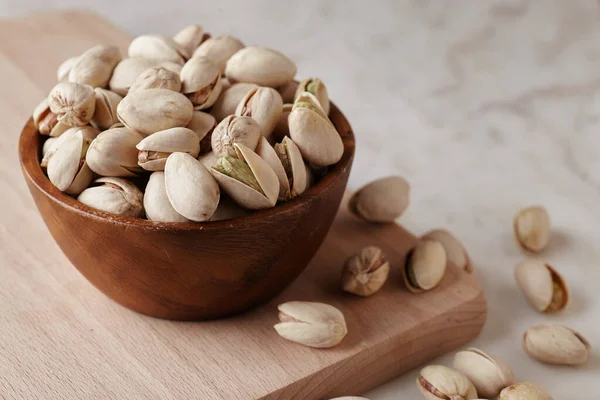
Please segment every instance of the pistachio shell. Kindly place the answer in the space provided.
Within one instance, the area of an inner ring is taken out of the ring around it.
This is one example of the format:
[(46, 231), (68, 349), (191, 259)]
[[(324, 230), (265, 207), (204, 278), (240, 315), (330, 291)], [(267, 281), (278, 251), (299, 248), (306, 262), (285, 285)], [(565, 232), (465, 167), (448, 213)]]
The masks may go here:
[(290, 136), (298, 146), (304, 158), (308, 163), (317, 167), (323, 167), (337, 163), (342, 157), (344, 150), (342, 139), (314, 96), (304, 91), (297, 99), (288, 118)]
[(282, 86), (277, 89), (281, 96), (284, 103), (294, 103), (296, 96), (296, 92), (299, 85), (300, 84), (296, 81), (292, 80), (286, 84)]
[(51, 91), (48, 97), (49, 106), (51, 111), (57, 115), (57, 120), (62, 122), (70, 126), (82, 126), (88, 124), (92, 118), (95, 110), (95, 97), (94, 90), (91, 86), (68, 82), (60, 82)]
[(551, 225), (549, 216), (546, 210), (540, 206), (532, 206), (519, 211), (514, 220), (514, 229), (516, 238), (522, 247), (532, 252), (540, 252), (546, 247), (549, 241)]
[(292, 110), (293, 104), (284, 104), (282, 108), (282, 112), (278, 121), (274, 128), (270, 139), (276, 142), (281, 142), (285, 136), (289, 136), (290, 132), (289, 131), (288, 119), (290, 114)]
[(261, 127), (262, 135), (269, 138), (275, 126), (279, 121), (283, 107), (283, 103), (280, 95), (274, 88), (262, 87), (250, 90), (240, 102), (236, 110), (236, 115), (241, 116), (249, 116), (258, 122)]
[(131, 58), (146, 58), (172, 62), (182, 64), (189, 58), (190, 54), (172, 39), (171, 38), (156, 34), (150, 34), (137, 37), (131, 41), (128, 50), (128, 56)]
[(213, 166), (215, 166), (219, 158), (214, 152), (211, 151), (207, 153), (202, 155), (198, 156), (198, 161), (206, 168), (210, 171)]
[(263, 136), (259, 142), (256, 151), (269, 165), (275, 172), (280, 183), (279, 200), (283, 201), (287, 201), (292, 199), (303, 193), (306, 189), (308, 184), (307, 171), (301, 155), (297, 147), (293, 141), (287, 137), (273, 148)]
[(228, 90), (223, 89), (221, 94), (211, 109), (210, 112), (216, 119), (219, 123), (228, 116), (234, 114), (240, 102), (251, 89), (258, 88), (257, 85), (250, 83), (235, 83)]
[(138, 158), (138, 164), (145, 169), (149, 171), (159, 171), (163, 170), (168, 156), (174, 152), (179, 152), (186, 153), (195, 158), (197, 157), (200, 149), (200, 141), (197, 135), (191, 130), (187, 128), (176, 127), (154, 133), (140, 141), (136, 146), (139, 151)]
[(44, 141), (42, 148), (42, 159), (46, 157), (49, 151), (56, 140), (58, 140), (58, 138), (50, 137)]
[(323, 109), (326, 115), (329, 115), (330, 105), (327, 89), (321, 80), (317, 78), (307, 78), (302, 81), (298, 86), (294, 98), (294, 100), (299, 97), (302, 92), (308, 92), (315, 96), (319, 103)]
[(559, 273), (543, 261), (535, 259), (528, 259), (517, 265), (515, 272), (515, 278), (519, 286), (526, 296), (530, 304), (539, 311), (550, 313), (559, 311), (565, 308), (569, 300), (569, 291), (565, 281)]
[(279, 195), (279, 200), (282, 200), (291, 194), (290, 184), (290, 180), (289, 180), (283, 165), (275, 150), (265, 137), (261, 137), (256, 148), (256, 153), (267, 162), (268, 165), (272, 168), (276, 175), (280, 184)]
[(131, 93), (140, 90), (156, 88), (168, 89), (176, 92), (180, 92), (182, 86), (179, 74), (162, 66), (156, 66), (148, 69), (139, 75), (134, 81), (129, 89), (128, 93)]
[(128, 128), (116, 128), (107, 130), (99, 134), (93, 141), (89, 147), (86, 157), (86, 161), (91, 170), (102, 176), (117, 177), (128, 177), (135, 176), (143, 170), (137, 165), (138, 157), (138, 152), (135, 146), (144, 138), (141, 134)]
[(67, 59), (60, 64), (57, 70), (57, 81), (61, 82), (62, 81), (67, 80), (68, 78), (69, 73), (72, 68), (77, 62), (80, 56), (75, 56)]
[(250, 212), (236, 204), (230, 197), (226, 196), (221, 196), (221, 199), (217, 208), (217, 209), (209, 221), (216, 221), (232, 219), (240, 217), (249, 215)]
[(377, 292), (383, 285), (387, 279), (390, 267), (388, 262), (382, 252), (378, 247), (370, 246), (362, 249), (347, 260), (343, 268), (342, 275), (342, 287), (344, 291), (361, 296), (369, 296)]
[(341, 342), (347, 333), (347, 328), (345, 319), (341, 311), (334, 307), (325, 303), (292, 301), (278, 305), (280, 323), (273, 326), (279, 335), (288, 340), (302, 344), (310, 347), (321, 348), (329, 348), (335, 346)]
[(212, 151), (219, 157), (228, 155), (234, 157), (237, 155), (233, 144), (240, 143), (253, 150), (255, 149), (261, 136), (261, 131), (260, 127), (256, 121), (249, 117), (242, 117), (231, 115), (220, 122), (215, 128), (212, 134), (211, 141)]
[(191, 120), (193, 113), (193, 107), (190, 101), (184, 95), (165, 89), (148, 89), (134, 92), (125, 97), (119, 104), (117, 110), (117, 114), (119, 119), (124, 125), (145, 135), (175, 127), (185, 127)]
[(520, 383), (517, 383), (503, 389), (500, 394), (497, 400), (552, 400), (551, 396), (538, 386), (533, 383), (529, 382), (524, 382)]
[(111, 177), (104, 177), (94, 181), (94, 186), (86, 189), (77, 197), (79, 201), (89, 206), (106, 212), (123, 216), (136, 217), (142, 217), (144, 212), (143, 203), (143, 193), (132, 183), (126, 179)]
[(204, 35), (204, 30), (202, 26), (198, 25), (190, 25), (185, 27), (175, 35), (173, 36), (173, 40), (188, 54), (192, 54), (200, 44), (202, 42)]
[(579, 333), (565, 326), (553, 324), (543, 324), (529, 327), (523, 337), (523, 348), (533, 358), (543, 363), (559, 365), (579, 365), (584, 363), (588, 360), (591, 349), (589, 342)]
[(169, 62), (159, 60), (142, 58), (125, 58), (115, 68), (109, 82), (109, 86), (110, 90), (123, 96), (127, 94), (129, 89), (139, 75), (143, 73), (147, 70), (154, 67), (161, 66), (174, 72), (179, 73), (181, 69), (180, 65)]
[(463, 373), (473, 384), (477, 391), (478, 395), (488, 398), (497, 397), (503, 388), (515, 383), (514, 372), (506, 362), (497, 357), (493, 357), (476, 348), (470, 348), (466, 350), (458, 352), (454, 357), (453, 368)]
[(50, 111), (49, 103), (47, 98), (45, 98), (37, 105), (33, 112), (32, 117), (35, 126), (38, 130), (40, 134), (45, 135), (49, 135), (58, 123), (58, 115)]
[(101, 130), (105, 130), (109, 128), (113, 125), (118, 122), (117, 113), (117, 107), (123, 97), (109, 90), (98, 88), (94, 88), (95, 98), (95, 111), (92, 119), (91, 120), (91, 124)]
[(440, 242), (444, 248), (449, 262), (451, 262), (461, 269), (471, 273), (473, 270), (470, 259), (464, 247), (449, 231), (442, 229), (435, 229), (422, 236), (422, 239), (427, 240), (434, 240)]
[[(269, 165), (259, 156), (250, 149), (242, 144), (235, 143), (234, 147), (237, 152), (239, 160), (229, 156), (219, 159), (216, 166), (212, 167), (211, 172), (225, 192), (239, 205), (248, 209), (255, 210), (273, 207), (276, 204), (279, 192), (279, 182), (275, 173)], [(253, 181), (254, 187), (249, 185), (248, 181)]]
[(250, 46), (240, 50), (230, 57), (226, 64), (225, 74), (231, 82), (247, 82), (254, 83), (261, 86), (266, 86), (276, 88), (286, 84), (293, 79), (297, 71), (296, 66), (290, 59), (278, 51), (259, 46)]
[(228, 35), (218, 35), (210, 38), (200, 44), (193, 54), (193, 57), (200, 56), (208, 57), (222, 73), (225, 71), (226, 63), (235, 53), (244, 48), (244, 44), (240, 40)]
[(190, 129), (196, 133), (200, 140), (200, 154), (204, 154), (212, 150), (211, 143), (212, 137), (212, 133), (217, 124), (215, 118), (210, 114), (200, 111), (194, 111), (192, 118), (190, 122), (187, 126), (188, 129)]
[(417, 386), (420, 391), (427, 400), (436, 400), (443, 399), (460, 400), (477, 399), (477, 393), (476, 389), (466, 376), (459, 371), (439, 365), (433, 365), (423, 368), (420, 373), (420, 377), (417, 380)]
[(355, 215), (369, 222), (381, 223), (392, 222), (397, 218), (401, 216), (407, 208), (409, 203), (410, 185), (406, 180), (398, 176), (392, 176), (376, 180), (366, 185), (353, 194), (349, 202), (349, 209)]
[(122, 59), (119, 49), (114, 46), (97, 45), (83, 53), (72, 66), (69, 71), (68, 79), (71, 82), (88, 85), (94, 87), (106, 87), (116, 66)]
[(221, 92), (222, 85), (220, 71), (208, 58), (200, 56), (195, 56), (186, 63), (183, 67), (180, 75), (182, 83), (182, 93), (186, 95), (192, 102), (197, 110), (201, 110), (211, 107), (217, 100)]
[(177, 212), (172, 206), (167, 195), (165, 183), (165, 175), (163, 171), (158, 171), (151, 174), (144, 193), (143, 202), (147, 218), (153, 221), (162, 222), (189, 222), (189, 220)]
[(99, 133), (97, 129), (90, 126), (85, 126), (81, 127), (72, 127), (66, 130), (65, 133), (55, 139), (56, 140), (51, 141), (48, 139), (45, 144), (48, 143), (47, 147), (43, 152), (43, 157), (40, 163), (40, 167), (46, 168), (50, 159), (54, 154), (60, 145), (66, 140), (80, 132), (86, 140), (92, 141)]
[(422, 240), (416, 244), (407, 257), (406, 264), (403, 272), (403, 276), (406, 287), (413, 292), (420, 292), (433, 289), (442, 279), (446, 270), (447, 261), (445, 252), (443, 247), (438, 241)]
[(175, 152), (168, 157), (165, 166), (165, 184), (167, 195), (171, 204), (176, 211), (187, 219), (200, 222), (209, 220), (218, 206), (220, 194), (219, 186), (213, 177), (205, 167), (193, 157), (188, 154)]

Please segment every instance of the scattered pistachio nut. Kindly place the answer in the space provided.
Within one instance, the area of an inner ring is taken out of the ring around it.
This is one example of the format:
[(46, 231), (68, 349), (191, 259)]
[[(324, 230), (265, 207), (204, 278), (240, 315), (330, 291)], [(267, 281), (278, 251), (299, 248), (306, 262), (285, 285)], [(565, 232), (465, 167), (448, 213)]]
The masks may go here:
[(390, 267), (381, 249), (373, 246), (369, 246), (362, 249), (347, 260), (343, 268), (342, 275), (342, 287), (344, 291), (361, 296), (369, 296), (377, 292), (384, 284), (388, 276)]
[(564, 309), (567, 305), (569, 301), (569, 291), (566, 282), (560, 274), (550, 266), (543, 261), (538, 259), (527, 259), (515, 267), (515, 279), (531, 305), (537, 310), (546, 313), (553, 313)]
[(471, 382), (475, 387), (479, 396), (490, 398), (498, 396), (501, 390), (510, 385), (515, 384), (515, 377), (512, 368), (504, 361), (497, 357), (493, 357), (476, 348), (470, 348), (466, 350), (458, 352), (454, 357), (453, 366), (454, 369), (463, 373)]
[(515, 235), (520, 245), (527, 250), (537, 253), (543, 250), (547, 245), (549, 241), (551, 225), (549, 216), (545, 208), (538, 206), (533, 206), (520, 210), (514, 219), (514, 229)]
[(241, 206), (251, 210), (256, 210), (270, 208), (276, 204), (279, 193), (279, 182), (277, 176), (271, 167), (258, 155), (245, 145), (237, 143), (234, 146), (238, 158), (227, 156), (221, 157), (211, 169), (212, 173), (222, 188), (235, 202)]
[(277, 89), (281, 96), (284, 103), (289, 103), (293, 104), (295, 100), (297, 89), (299, 85), (298, 81), (292, 80)]
[(283, 140), (284, 137), (289, 136), (290, 132), (289, 131), (288, 119), (293, 107), (293, 104), (284, 104), (282, 108), (282, 112), (278, 121), (274, 128), (270, 139), (275, 142), (279, 142)]
[(71, 69), (79, 59), (79, 56), (75, 56), (67, 59), (61, 63), (57, 69), (57, 81), (59, 82), (67, 80)]
[(315, 96), (319, 103), (323, 109), (326, 115), (329, 115), (330, 107), (330, 103), (328, 94), (327, 89), (321, 80), (317, 78), (307, 78), (300, 82), (295, 93), (294, 100), (298, 97), (304, 92), (308, 92)]
[(187, 128), (192, 130), (197, 135), (200, 140), (200, 154), (204, 154), (210, 152), (212, 149), (211, 143), (212, 137), (212, 133), (217, 124), (215, 118), (210, 114), (200, 111), (194, 111), (193, 115), (191, 120), (187, 126)]
[(387, 223), (392, 222), (403, 214), (407, 208), (409, 203), (410, 185), (406, 180), (398, 176), (392, 176), (385, 178), (379, 179), (366, 185), (353, 194), (349, 202), (349, 209), (355, 215), (367, 221), (377, 223)]
[(189, 222), (189, 220), (177, 212), (173, 207), (167, 195), (165, 183), (165, 173), (162, 171), (156, 171), (151, 174), (143, 196), (143, 203), (146, 215), (149, 220), (160, 222)]
[(48, 100), (50, 111), (57, 115), (57, 120), (69, 126), (80, 126), (87, 125), (92, 119), (95, 109), (95, 95), (92, 86), (69, 82), (60, 82), (49, 93)]
[(265, 87), (251, 89), (240, 102), (236, 110), (235, 114), (239, 116), (247, 116), (252, 118), (258, 122), (261, 128), (261, 134), (267, 138), (270, 138), (272, 131), (278, 122), (282, 112), (283, 104), (281, 97), (276, 89)]
[(176, 92), (180, 92), (182, 85), (179, 74), (162, 66), (157, 66), (148, 69), (139, 75), (130, 86), (128, 93), (131, 93), (140, 90), (156, 88), (167, 89)]
[(214, 129), (212, 134), (211, 141), (212, 150), (218, 157), (227, 156), (235, 157), (237, 154), (233, 144), (242, 144), (254, 151), (255, 150), (261, 136), (261, 129), (259, 124), (253, 119), (249, 117), (242, 117), (231, 115), (219, 123)]
[(202, 41), (204, 36), (204, 30), (202, 26), (198, 25), (188, 25), (182, 29), (175, 35), (173, 36), (173, 40), (188, 54), (193, 54), (196, 49)]
[(93, 208), (113, 214), (138, 218), (142, 217), (144, 213), (143, 202), (143, 193), (131, 182), (123, 178), (111, 177), (103, 177), (94, 181), (92, 186), (82, 191), (77, 200)]
[(125, 127), (106, 130), (100, 133), (92, 142), (87, 151), (86, 161), (91, 170), (101, 176), (116, 177), (130, 177), (135, 176), (142, 172), (142, 168), (138, 164), (138, 151), (136, 146), (144, 137), (140, 133)]
[(148, 171), (160, 171), (164, 170), (166, 161), (170, 154), (176, 152), (186, 153), (195, 158), (198, 156), (200, 149), (200, 141), (195, 132), (187, 128), (180, 127), (176, 127), (157, 132), (151, 135), (146, 137), (135, 146), (139, 152), (137, 158), (138, 165)]
[(210, 112), (216, 119), (218, 123), (227, 117), (227, 116), (235, 114), (237, 107), (241, 101), (250, 90), (260, 86), (250, 83), (236, 83), (227, 89), (223, 89), (221, 94), (211, 109)]
[(126, 96), (119, 104), (117, 108), (117, 114), (120, 121), (126, 126), (144, 135), (148, 135), (163, 130), (175, 127), (184, 127), (190, 122), (193, 115), (193, 107), (191, 102), (184, 95), (165, 89), (147, 89), (134, 92)]
[(461, 269), (469, 273), (473, 271), (472, 263), (463, 245), (448, 231), (444, 229), (435, 229), (423, 235), (421, 239), (428, 240), (434, 240), (440, 242), (444, 248), (448, 260)]
[(446, 270), (447, 262), (446, 254), (443, 247), (440, 242), (429, 240), (420, 240), (414, 247), (407, 256), (405, 267), (403, 270), (404, 283), (409, 290), (416, 293), (433, 289), (443, 278)]
[(278, 305), (280, 323), (276, 324), (274, 327), (278, 334), (286, 339), (306, 346), (318, 348), (329, 348), (335, 346), (341, 342), (347, 333), (347, 326), (342, 312), (336, 308), (327, 304), (315, 302), (308, 302), (292, 301)]
[(138, 58), (127, 58), (122, 60), (115, 68), (109, 82), (109, 86), (110, 90), (123, 96), (125, 96), (132, 85), (139, 75), (151, 68), (161, 66), (178, 74), (181, 72), (181, 65), (171, 62), (154, 59)]
[(327, 116), (316, 98), (311, 94), (307, 92), (303, 92), (298, 96), (288, 117), (288, 121), (290, 136), (297, 145), (306, 161), (310, 164), (317, 167), (323, 167), (337, 163), (341, 158), (344, 152), (344, 145), (340, 136), (336, 129)]
[(94, 114), (90, 122), (92, 125), (101, 130), (109, 129), (111, 126), (118, 122), (117, 113), (117, 107), (122, 99), (122, 97), (116, 93), (102, 88), (94, 88), (95, 98), (95, 109)]
[(456, 400), (460, 400), (477, 399), (477, 392), (474, 386), (464, 374), (456, 370), (440, 365), (431, 365), (422, 369), (416, 383), (419, 390), (427, 400), (437, 400), (441, 399)]
[(214, 213), (218, 205), (220, 196), (220, 191), (219, 186), (209, 171), (195, 158), (185, 153), (175, 152), (168, 156), (165, 166), (165, 186), (167, 195), (170, 202), (175, 211), (190, 220), (199, 222), (208, 221)]
[(232, 83), (239, 82), (245, 82), (254, 83), (261, 86), (266, 86), (275, 88), (283, 86), (293, 79), (297, 70), (296, 65), (288, 58), (278, 51), (259, 46), (250, 46), (239, 50), (228, 59), (225, 69), (225, 75)]
[(535, 359), (546, 364), (563, 365), (579, 365), (583, 364), (588, 360), (591, 349), (590, 343), (579, 333), (565, 326), (554, 324), (540, 324), (527, 329), (523, 336), (523, 347), (526, 353)]
[(128, 57), (133, 58), (137, 57), (151, 59), (167, 61), (182, 64), (189, 58), (190, 54), (173, 39), (162, 35), (154, 34), (149, 34), (136, 37), (130, 43), (128, 50)]
[(224, 73), (227, 62), (235, 53), (244, 48), (244, 44), (240, 40), (228, 35), (220, 35), (209, 38), (197, 47), (193, 54), (193, 57), (202, 56), (211, 60), (215, 66), (219, 69), (221, 73)]
[(507, 387), (502, 390), (497, 400), (552, 400), (552, 397), (548, 394), (541, 388), (535, 384), (530, 382), (524, 382), (520, 383), (517, 383)]
[(180, 74), (182, 85), (182, 93), (186, 95), (193, 104), (195, 109), (202, 110), (211, 107), (217, 100), (221, 92), (222, 87), (220, 70), (207, 58), (200, 56), (195, 56), (188, 61), (183, 67)]
[(68, 79), (71, 82), (92, 86), (94, 88), (99, 87), (103, 88), (106, 87), (117, 64), (121, 61), (122, 57), (118, 48), (114, 46), (97, 45), (83, 53), (73, 64), (69, 70)]

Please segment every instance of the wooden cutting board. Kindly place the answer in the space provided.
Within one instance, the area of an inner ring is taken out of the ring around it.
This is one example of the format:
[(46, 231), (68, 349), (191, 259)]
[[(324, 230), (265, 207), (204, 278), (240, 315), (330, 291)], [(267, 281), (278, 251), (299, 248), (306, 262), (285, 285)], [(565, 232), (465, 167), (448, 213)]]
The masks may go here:
[[(399, 269), (407, 252), (417, 239), (398, 225), (372, 226), (353, 219), (342, 208), (327, 239), (306, 272), (276, 300), (256, 310), (231, 319), (198, 323), (169, 322), (138, 315), (109, 300), (84, 279), (62, 254), (47, 231), (24, 184), (17, 158), (17, 140), (22, 126), (35, 106), (55, 83), (55, 70), (61, 61), (99, 43), (127, 45), (130, 36), (95, 15), (77, 11), (38, 15), (0, 22), (0, 115), (2, 123), (0, 146), (0, 182), (2, 186), (0, 216), (0, 398), (14, 399), (324, 399), (341, 395), (359, 394), (433, 358), (463, 345), (479, 333), (486, 318), (486, 300), (475, 278), (452, 266), (440, 286), (431, 292), (415, 295), (403, 289)], [(340, 346), (327, 350), (311, 349), (280, 339), (271, 326), (277, 322), (276, 304), (290, 300), (326, 301), (341, 309), (346, 317), (350, 332)], [(382, 246), (394, 270), (383, 290), (372, 298), (359, 298), (343, 293), (339, 287), (340, 269), (345, 259), (364, 245)]]

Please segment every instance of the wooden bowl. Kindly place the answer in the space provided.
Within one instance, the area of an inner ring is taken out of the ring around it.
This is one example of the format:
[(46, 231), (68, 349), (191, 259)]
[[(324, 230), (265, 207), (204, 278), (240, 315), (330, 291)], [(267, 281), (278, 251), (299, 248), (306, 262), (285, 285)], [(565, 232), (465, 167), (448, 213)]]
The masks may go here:
[(39, 165), (41, 140), (30, 118), (20, 136), (19, 153), (22, 171), (38, 209), (54, 239), (71, 262), (90, 282), (111, 299), (132, 310), (154, 317), (179, 320), (198, 320), (225, 317), (259, 305), (271, 299), (287, 287), (305, 268), (320, 246), (332, 223), (345, 190), (353, 159), (355, 144), (350, 125), (341, 112), (332, 104), (330, 118), (343, 139), (345, 150), (342, 158), (319, 182), (296, 199), (273, 208), (230, 220), (201, 223), (162, 223), (111, 214), (94, 209), (59, 191), (48, 179)]

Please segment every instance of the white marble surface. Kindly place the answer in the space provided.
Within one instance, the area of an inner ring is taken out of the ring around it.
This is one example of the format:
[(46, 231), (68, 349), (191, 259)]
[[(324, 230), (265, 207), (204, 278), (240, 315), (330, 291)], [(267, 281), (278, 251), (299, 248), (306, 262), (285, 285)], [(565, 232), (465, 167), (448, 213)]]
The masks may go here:
[[(595, 1), (440, 1), (265, 1), (147, 1), (1, 0), (0, 16), (10, 16), (44, 8), (90, 7), (134, 34), (149, 32), (173, 33), (183, 24), (200, 23), (213, 33), (229, 32), (249, 43), (258, 43), (282, 50), (298, 62), (300, 76), (317, 75), (327, 83), (331, 96), (350, 119), (359, 141), (351, 182), (353, 188), (382, 175), (401, 174), (412, 182), (412, 205), (400, 222), (417, 234), (439, 225), (451, 229), (468, 247), (489, 300), (489, 318), (482, 335), (471, 344), (508, 359), (520, 380), (533, 380), (548, 390), (555, 399), (581, 400), (599, 398), (600, 354), (596, 349), (589, 363), (579, 369), (544, 366), (531, 360), (521, 351), (520, 336), (528, 325), (543, 322), (563, 323), (580, 330), (597, 350), (600, 346), (600, 231), (597, 227), (600, 217), (600, 8)], [(572, 289), (572, 302), (566, 311), (556, 316), (543, 316), (530, 309), (511, 277), (514, 265), (524, 257), (512, 239), (512, 217), (519, 207), (535, 203), (543, 204), (549, 210), (554, 227), (551, 245), (542, 255), (564, 274)], [(365, 395), (373, 400), (420, 398), (414, 383), (418, 371), (412, 371)], [(451, 363), (450, 354), (434, 362)]]

